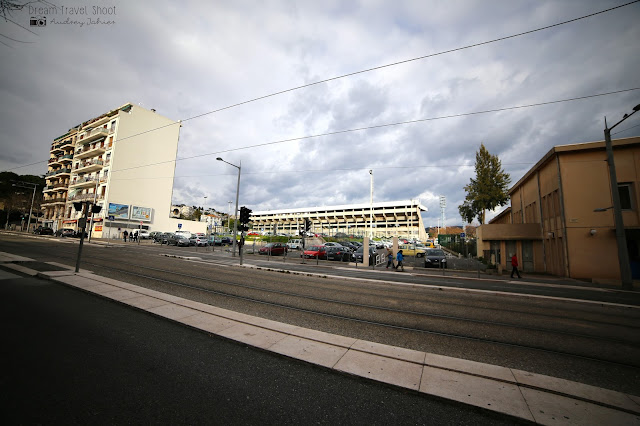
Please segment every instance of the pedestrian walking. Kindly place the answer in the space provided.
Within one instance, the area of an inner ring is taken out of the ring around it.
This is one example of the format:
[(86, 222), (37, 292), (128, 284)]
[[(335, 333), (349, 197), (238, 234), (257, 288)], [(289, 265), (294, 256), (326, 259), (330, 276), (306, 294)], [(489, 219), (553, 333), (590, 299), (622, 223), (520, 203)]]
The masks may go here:
[(124, 242), (127, 242), (128, 232), (125, 230), (123, 233)]
[(135, 231), (134, 237), (134, 241), (137, 242), (138, 242), (138, 235), (139, 237), (138, 231)]
[(386, 267), (388, 270), (390, 265), (393, 269), (393, 253), (391, 249), (387, 249), (387, 257), (388, 261)]
[(397, 261), (396, 270), (399, 270), (399, 268), (402, 268), (402, 271), (404, 271), (403, 260), (404, 259), (403, 252), (402, 250), (399, 250), (397, 254)]
[(511, 278), (513, 278), (514, 272), (517, 274), (518, 278), (521, 278), (518, 268), (518, 260), (516, 255), (515, 252), (511, 258), (511, 263), (512, 267)]

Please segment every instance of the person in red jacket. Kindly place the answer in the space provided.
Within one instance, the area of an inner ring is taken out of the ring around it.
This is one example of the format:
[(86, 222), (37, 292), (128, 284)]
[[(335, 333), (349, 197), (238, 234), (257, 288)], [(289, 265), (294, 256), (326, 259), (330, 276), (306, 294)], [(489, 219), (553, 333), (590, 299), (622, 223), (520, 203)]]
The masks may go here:
[(511, 263), (512, 267), (511, 278), (513, 278), (514, 272), (517, 274), (518, 278), (521, 278), (520, 274), (518, 270), (518, 260), (516, 255), (515, 252), (511, 258)]

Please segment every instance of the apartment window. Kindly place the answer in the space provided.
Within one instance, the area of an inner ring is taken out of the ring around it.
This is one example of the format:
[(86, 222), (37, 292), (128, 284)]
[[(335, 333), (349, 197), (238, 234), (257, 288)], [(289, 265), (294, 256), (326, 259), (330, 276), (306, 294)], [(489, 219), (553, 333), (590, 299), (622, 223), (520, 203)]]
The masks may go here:
[(633, 210), (633, 198), (632, 183), (620, 183), (618, 185), (618, 189), (621, 207), (622, 210)]
[(115, 120), (111, 122), (111, 129), (112, 131), (115, 130), (116, 122)]

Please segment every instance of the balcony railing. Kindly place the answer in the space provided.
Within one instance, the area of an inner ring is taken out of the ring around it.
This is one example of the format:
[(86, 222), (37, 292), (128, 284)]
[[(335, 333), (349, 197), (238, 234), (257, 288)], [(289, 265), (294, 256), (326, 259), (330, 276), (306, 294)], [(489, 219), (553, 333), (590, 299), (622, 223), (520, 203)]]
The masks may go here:
[(70, 186), (76, 186), (82, 184), (88, 183), (92, 183), (95, 184), (96, 180), (95, 178), (91, 177), (87, 177), (85, 178), (79, 178), (75, 180), (70, 183)]
[(77, 142), (79, 144), (85, 144), (109, 135), (109, 129), (104, 128), (100, 127), (84, 133)]
[(85, 200), (93, 201), (95, 197), (96, 200), (100, 200), (104, 199), (104, 195), (98, 194), (97, 196), (93, 193), (87, 193), (85, 194), (76, 194), (68, 197), (69, 202), (70, 201), (87, 201)]
[(76, 173), (85, 173), (101, 169), (103, 166), (103, 161), (101, 160), (96, 159), (94, 160), (86, 161), (79, 165), (74, 171)]
[(81, 149), (76, 150), (75, 157), (75, 158), (80, 159), (86, 158), (102, 154), (105, 152), (105, 146), (101, 145), (94, 148), (85, 147)]
[(49, 172), (45, 174), (45, 177), (49, 177), (58, 175), (59, 174), (71, 173), (71, 169), (67, 168), (62, 168), (64, 169), (61, 169)]

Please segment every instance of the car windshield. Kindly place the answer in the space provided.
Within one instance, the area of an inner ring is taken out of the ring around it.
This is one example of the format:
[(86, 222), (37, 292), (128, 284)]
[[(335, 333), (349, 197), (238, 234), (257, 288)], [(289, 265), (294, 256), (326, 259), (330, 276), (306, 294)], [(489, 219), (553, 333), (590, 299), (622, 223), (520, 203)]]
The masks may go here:
[(313, 246), (308, 249), (311, 251), (319, 251), (325, 248), (321, 246)]
[(427, 251), (427, 255), (430, 256), (445, 256), (444, 251), (442, 250), (436, 249), (432, 249)]

